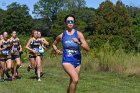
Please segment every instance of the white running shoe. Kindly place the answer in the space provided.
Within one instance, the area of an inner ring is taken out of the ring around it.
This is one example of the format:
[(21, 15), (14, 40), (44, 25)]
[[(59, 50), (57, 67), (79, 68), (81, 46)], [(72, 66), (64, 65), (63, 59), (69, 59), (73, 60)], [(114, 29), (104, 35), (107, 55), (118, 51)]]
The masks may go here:
[(41, 81), (40, 77), (38, 80), (39, 81)]

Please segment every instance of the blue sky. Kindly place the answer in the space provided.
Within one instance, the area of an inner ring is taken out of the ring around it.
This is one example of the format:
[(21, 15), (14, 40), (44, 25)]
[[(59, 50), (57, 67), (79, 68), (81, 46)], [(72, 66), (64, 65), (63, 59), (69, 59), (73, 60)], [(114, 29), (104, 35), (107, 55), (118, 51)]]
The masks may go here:
[[(17, 2), (21, 4), (26, 4), (28, 6), (30, 10), (30, 14), (33, 16), (35, 15), (32, 15), (33, 7), (33, 5), (39, 0), (0, 0), (0, 8), (5, 9), (7, 8), (5, 7), (13, 2)], [(85, 0), (88, 7), (98, 8), (99, 4), (105, 0)], [(138, 0), (122, 0), (123, 3), (127, 5), (130, 5), (140, 7), (140, 1)], [(110, 0), (115, 4), (117, 0)]]
[[(106, 0), (86, 0), (87, 6), (90, 7), (98, 8), (99, 4), (104, 1)], [(140, 7), (140, 0), (120, 0), (126, 5), (130, 5)], [(118, 0), (109, 0), (111, 1), (115, 4)]]

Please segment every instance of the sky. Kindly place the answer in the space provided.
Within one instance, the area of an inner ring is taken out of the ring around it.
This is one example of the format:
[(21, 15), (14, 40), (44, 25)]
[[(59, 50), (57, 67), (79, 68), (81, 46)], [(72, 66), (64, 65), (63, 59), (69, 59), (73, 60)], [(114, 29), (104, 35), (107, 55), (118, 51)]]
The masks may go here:
[[(33, 9), (33, 5), (36, 3), (37, 3), (38, 0), (0, 0), (0, 8), (4, 9), (5, 10), (6, 10), (6, 6), (12, 3), (12, 2), (16, 2), (21, 4), (25, 4), (29, 7), (30, 11), (30, 13), (34, 18), (34, 15), (32, 13)], [(105, 0), (85, 0), (86, 2), (86, 6), (89, 7), (98, 8), (100, 3), (104, 1)], [(140, 1), (138, 0), (122, 0), (122, 2), (126, 5), (128, 5), (140, 7)], [(110, 0), (115, 4), (117, 0)]]

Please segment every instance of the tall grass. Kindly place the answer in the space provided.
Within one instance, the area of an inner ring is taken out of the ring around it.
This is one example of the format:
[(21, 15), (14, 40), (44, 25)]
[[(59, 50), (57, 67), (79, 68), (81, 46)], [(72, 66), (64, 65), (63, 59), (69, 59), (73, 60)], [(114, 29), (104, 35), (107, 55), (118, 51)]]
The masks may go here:
[[(133, 53), (126, 53), (121, 49), (119, 49), (115, 51), (112, 49), (108, 43), (106, 43), (102, 48), (98, 49), (93, 48), (90, 52), (86, 53), (86, 52), (82, 50), (82, 68), (83, 70), (94, 71), (107, 71), (114, 72), (131, 76), (135, 75), (140, 76), (140, 53), (135, 54)], [(52, 66), (61, 66), (61, 62), (62, 56), (55, 54), (51, 47), (52, 43), (51, 41), (50, 45), (51, 46), (47, 48), (44, 58), (44, 63), (45, 61), (47, 65)], [(22, 56), (22, 62), (28, 62), (28, 50), (25, 49), (25, 46), (29, 38), (30, 37), (20, 36), (20, 40), (21, 40), (24, 52)], [(60, 45), (58, 47), (61, 49), (62, 46), (60, 42)], [(49, 39), (48, 40), (49, 42)]]
[(112, 50), (110, 46), (108, 45), (110, 44), (106, 44), (100, 49), (95, 49), (91, 50), (91, 52), (87, 54), (84, 54), (83, 57), (83, 68), (86, 70), (90, 70), (103, 71), (107, 71), (114, 72), (127, 75), (130, 76), (131, 76), (135, 75), (140, 76), (140, 55), (138, 52), (137, 54), (131, 53), (126, 53), (121, 49), (115, 50), (117, 51)]
[(21, 58), (22, 62), (27, 62), (28, 60), (28, 55), (29, 51), (26, 49), (25, 48), (26, 45), (30, 37), (31, 36), (19, 35), (18, 37), (20, 40), (21, 46), (22, 44), (23, 53)]

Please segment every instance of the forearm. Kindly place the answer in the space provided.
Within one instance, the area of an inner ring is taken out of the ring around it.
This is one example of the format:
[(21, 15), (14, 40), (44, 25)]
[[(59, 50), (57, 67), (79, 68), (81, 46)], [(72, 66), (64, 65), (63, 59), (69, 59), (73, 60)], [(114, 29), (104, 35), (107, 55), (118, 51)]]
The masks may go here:
[(6, 48), (0, 48), (0, 51), (4, 50)]
[(56, 45), (52, 44), (54, 45), (52, 46), (55, 51), (58, 49)]
[(77, 41), (76, 43), (81, 46), (84, 50), (89, 51), (90, 49), (87, 43), (85, 42), (81, 43), (83, 42)]
[(20, 51), (22, 51), (22, 46), (20, 44)]
[(31, 48), (26, 46), (26, 50), (27, 49), (32, 52), (34, 50), (32, 49)]
[(50, 44), (48, 42), (44, 42), (44, 44), (48, 46)]
[(81, 44), (81, 46), (85, 51), (89, 52), (90, 48), (87, 44)]
[(44, 38), (42, 41), (43, 44), (48, 46), (49, 45), (49, 41), (48, 43)]

